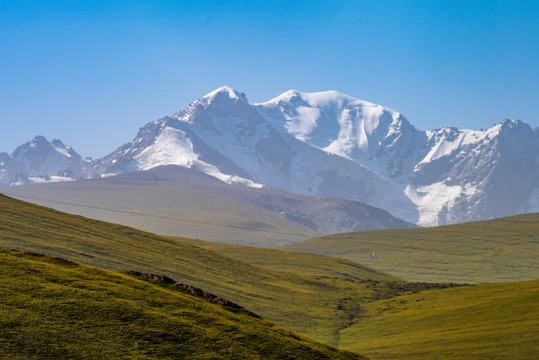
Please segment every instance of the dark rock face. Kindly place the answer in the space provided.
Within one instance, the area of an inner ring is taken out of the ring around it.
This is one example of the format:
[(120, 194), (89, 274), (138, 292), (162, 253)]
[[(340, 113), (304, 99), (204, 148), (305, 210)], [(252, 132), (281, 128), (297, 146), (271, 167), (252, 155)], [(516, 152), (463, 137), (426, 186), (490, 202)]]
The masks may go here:
[(143, 273), (134, 271), (131, 271), (127, 274), (151, 280), (156, 281), (160, 283), (168, 285), (172, 285), (180, 289), (185, 292), (190, 294), (196, 297), (205, 299), (211, 302), (219, 304), (230, 310), (235, 310), (245, 312), (254, 317), (259, 317), (259, 316), (245, 309), (241, 306), (224, 298), (218, 296), (191, 285), (176, 282), (176, 281), (171, 278), (164, 275), (156, 274)]

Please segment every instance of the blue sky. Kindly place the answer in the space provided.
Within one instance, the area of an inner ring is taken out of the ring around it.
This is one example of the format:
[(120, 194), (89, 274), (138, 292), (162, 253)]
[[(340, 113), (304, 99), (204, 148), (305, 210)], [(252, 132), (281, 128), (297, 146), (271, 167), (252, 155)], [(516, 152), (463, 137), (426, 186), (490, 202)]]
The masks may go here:
[(520, 119), (534, 127), (539, 126), (539, 116), (536, 110), (539, 96), (539, 1), (382, 1), (232, 1), (85, 1), (44, 1), (0, 0), (0, 151), (10, 151), (39, 134), (51, 139), (58, 138), (71, 145), (83, 156), (101, 157), (134, 138), (139, 128), (148, 122), (172, 113), (223, 84), (244, 92), (251, 102), (267, 101), (290, 88), (306, 92), (335, 90), (398, 110), (420, 130), (452, 126), (477, 129), (490, 127), (506, 118)]

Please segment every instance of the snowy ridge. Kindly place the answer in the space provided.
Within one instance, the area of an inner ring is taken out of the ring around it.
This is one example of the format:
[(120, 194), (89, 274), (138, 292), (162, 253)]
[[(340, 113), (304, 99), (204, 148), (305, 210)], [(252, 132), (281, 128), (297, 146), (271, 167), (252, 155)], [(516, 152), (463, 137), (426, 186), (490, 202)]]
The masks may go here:
[(484, 219), (539, 210), (539, 131), (518, 120), (506, 120), (486, 130), (461, 130), (450, 127), (420, 132), (398, 111), (334, 91), (307, 93), (290, 90), (267, 102), (250, 104), (245, 94), (225, 86), (215, 90), (172, 115), (149, 123), (140, 129), (135, 139), (102, 158), (87, 164), (69, 147), (56, 140), (51, 144), (38, 138), (20, 147), (10, 156), (5, 153), (0, 154), (0, 181), (3, 186), (38, 181), (36, 176), (49, 181), (62, 178), (96, 178), (136, 170), (145, 170), (164, 165), (175, 165), (197, 169), (226, 183), (275, 188), (292, 193), (333, 196), (357, 201), (385, 209), (395, 216), (420, 225), (429, 226)]

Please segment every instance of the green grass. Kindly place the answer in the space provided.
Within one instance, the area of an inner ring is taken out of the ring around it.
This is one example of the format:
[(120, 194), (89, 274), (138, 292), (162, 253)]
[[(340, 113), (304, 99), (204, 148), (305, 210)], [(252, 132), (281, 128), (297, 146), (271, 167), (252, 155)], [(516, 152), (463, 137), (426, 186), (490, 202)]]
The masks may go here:
[[(526, 359), (539, 352), (537, 298), (537, 281), (452, 287), (448, 285), (395, 281), (393, 276), (374, 271), (350, 261), (310, 254), (215, 244), (189, 239), (165, 238), (126, 227), (75, 216), (0, 196), (0, 246), (36, 251), (111, 270), (127, 271), (132, 270), (167, 275), (180, 282), (191, 284), (239, 304), (278, 325), (322, 342), (378, 358), (470, 358), (479, 359), (500, 357)], [(31, 296), (23, 296), (33, 285), (15, 295), (3, 297), (1, 303), (29, 309), (35, 304)], [(161, 297), (145, 293), (146, 301), (153, 303)], [(107, 296), (115, 293), (102, 287), (99, 280), (95, 285), (101, 288)], [(50, 277), (52, 284), (64, 285), (61, 279)], [(17, 283), (24, 287), (24, 280), (25, 276), (17, 276)], [(54, 348), (56, 342), (49, 337), (44, 340)], [(534, 226), (517, 219), (524, 229)], [(104, 294), (96, 290), (93, 294), (100, 298)], [(64, 341), (64, 334), (56, 339)], [(47, 306), (54, 306), (52, 299)], [(123, 278), (128, 275), (114, 274)], [(499, 228), (500, 234), (507, 230)], [(21, 315), (17, 321), (24, 321)], [(8, 324), (18, 324), (11, 320)]]
[[(102, 222), (64, 213), (27, 203), (0, 195), (0, 246), (49, 254), (96, 267), (118, 271), (136, 271), (163, 274), (171, 277), (180, 282), (189, 284), (229, 299), (279, 325), (328, 344), (337, 344), (339, 330), (347, 326), (349, 315), (345, 309), (347, 303), (356, 303), (371, 293), (360, 280), (298, 275), (260, 268), (178, 240), (169, 239), (123, 226)], [(392, 276), (362, 268), (365, 278), (394, 280)]]
[[(335, 256), (361, 263), (373, 268), (390, 273), (404, 279), (412, 281), (443, 282), (466, 282), (470, 283), (519, 281), (539, 279), (539, 213), (514, 216), (493, 220), (430, 228), (371, 231), (339, 234), (320, 237), (279, 247), (283, 249)], [(369, 257), (374, 251), (377, 255), (373, 260)]]
[(329, 347), (288, 331), (241, 310), (232, 311), (222, 306), (188, 294), (178, 285), (167, 285), (122, 274), (81, 265), (72, 262), (31, 253), (0, 248), (0, 349), (0, 358), (9, 359), (237, 359), (360, 359), (359, 355)]
[(309, 253), (298, 252), (239, 245), (212, 242), (208, 241), (195, 239), (179, 238), (182, 241), (217, 253), (261, 268), (305, 276), (326, 277), (361, 280), (366, 279), (384, 281), (398, 281), (400, 279), (390, 274), (376, 271), (359, 263), (340, 258)]
[(497, 284), (484, 284), (447, 289), (426, 291), (369, 303), (363, 306), (363, 314), (354, 325), (341, 332), (340, 347), (355, 351), (374, 359), (536, 359), (539, 352), (539, 281), (524, 282)]

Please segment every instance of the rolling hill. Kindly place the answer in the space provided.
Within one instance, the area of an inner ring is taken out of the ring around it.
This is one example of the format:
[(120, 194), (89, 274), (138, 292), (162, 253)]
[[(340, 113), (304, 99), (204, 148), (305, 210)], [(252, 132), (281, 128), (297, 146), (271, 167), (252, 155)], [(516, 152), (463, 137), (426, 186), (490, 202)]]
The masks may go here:
[(341, 332), (340, 347), (361, 353), (372, 359), (498, 359), (529, 360), (536, 359), (539, 350), (539, 281), (496, 284), (483, 284), (439, 290), (431, 290), (364, 304), (362, 308), (363, 313), (356, 323)]
[[(180, 282), (189, 284), (226, 298), (285, 328), (302, 333), (316, 340), (331, 344), (337, 343), (338, 333), (348, 322), (347, 304), (351, 304), (372, 294), (363, 280), (383, 281), (397, 281), (394, 276), (352, 264), (348, 265), (347, 271), (358, 280), (312, 276), (303, 276), (263, 269), (189, 244), (178, 239), (168, 239), (127, 227), (67, 214), (0, 195), (0, 246), (42, 253), (101, 268), (117, 271), (136, 271), (166, 275)], [(339, 263), (339, 259), (327, 257), (327, 261)], [(312, 263), (316, 265), (318, 257), (313, 255)]]
[(324, 236), (293, 244), (282, 246), (282, 249), (316, 253), (335, 256), (362, 263), (411, 281), (439, 281), (477, 283), (482, 282), (503, 282), (532, 280), (539, 279), (539, 213), (514, 216), (492, 220), (429, 228), (357, 232)]
[[(191, 239), (165, 238), (127, 227), (67, 214), (6, 197), (0, 195), (0, 246), (41, 252), (65, 258), (69, 261), (31, 255), (37, 261), (71, 269), (75, 267), (107, 277), (111, 273), (72, 264), (73, 260), (107, 269), (162, 274), (228, 299), (248, 310), (260, 315), (278, 325), (331, 345), (363, 354), (375, 359), (422, 358), (459, 359), (532, 359), (539, 351), (538, 281), (496, 284), (462, 285), (407, 282), (346, 260), (313, 254), (203, 242)], [(132, 313), (127, 305), (133, 305), (146, 321), (150, 319), (144, 311), (149, 308), (129, 301), (122, 308), (115, 300), (125, 292), (117, 292), (101, 279), (89, 285), (78, 280), (64, 281), (53, 273), (43, 278), (30, 266), (22, 265), (30, 278), (27, 283), (24, 276), (10, 277), (1, 286), (21, 286), (24, 291), (5, 297), (2, 303), (21, 307), (27, 311), (43, 297), (24, 297), (24, 293), (46, 289), (49, 283), (55, 291), (60, 288), (78, 296), (90, 285), (103, 290), (107, 300), (100, 304), (104, 313), (120, 306), (129, 320)], [(153, 288), (143, 294), (145, 304), (158, 305), (171, 299), (168, 294), (174, 290), (166, 287), (167, 297), (160, 300), (161, 293)], [(154, 284), (114, 272), (111, 276), (119, 281), (127, 277), (138, 290)], [(69, 303), (61, 302), (62, 297), (54, 296), (58, 306), (51, 309), (46, 306), (36, 309), (42, 312), (70, 310)], [(7, 332), (11, 345), (27, 338), (20, 332)], [(175, 321), (165, 319), (165, 331), (154, 333), (153, 342), (159, 335), (175, 337), (166, 329)], [(2, 331), (25, 323), (19, 318), (8, 323)], [(65, 339), (64, 333), (51, 331), (46, 334), (60, 334), (53, 339)], [(8, 264), (5, 273), (9, 274), (18, 265)], [(121, 342), (126, 337), (116, 334), (111, 339)], [(159, 310), (150, 307), (152, 315), (159, 315)], [(102, 298), (101, 293), (95, 290), (91, 295)], [(40, 339), (45, 342), (54, 343), (50, 338)], [(33, 317), (28, 317), (30, 329)], [(61, 343), (55, 348), (63, 351)], [(69, 319), (77, 324), (77, 317)], [(214, 347), (208, 351), (222, 351)], [(236, 260), (243, 256), (246, 262)]]
[(78, 264), (67, 260), (31, 253), (0, 248), (0, 357), (7, 359), (237, 359), (361, 359), (359, 355), (320, 344), (274, 325), (240, 308), (221, 305), (192, 295), (179, 285), (156, 281), (148, 281), (125, 274), (112, 272)]
[(158, 234), (200, 238), (207, 240), (270, 247), (307, 239), (324, 234), (361, 230), (412, 227), (409, 223), (395, 218), (385, 211), (371, 206), (343, 199), (290, 194), (271, 189), (256, 189), (235, 185), (228, 185), (195, 169), (188, 169), (177, 166), (164, 166), (145, 171), (128, 173), (96, 180), (39, 184), (5, 189), (3, 193), (31, 202), (84, 216), (131, 226)]

